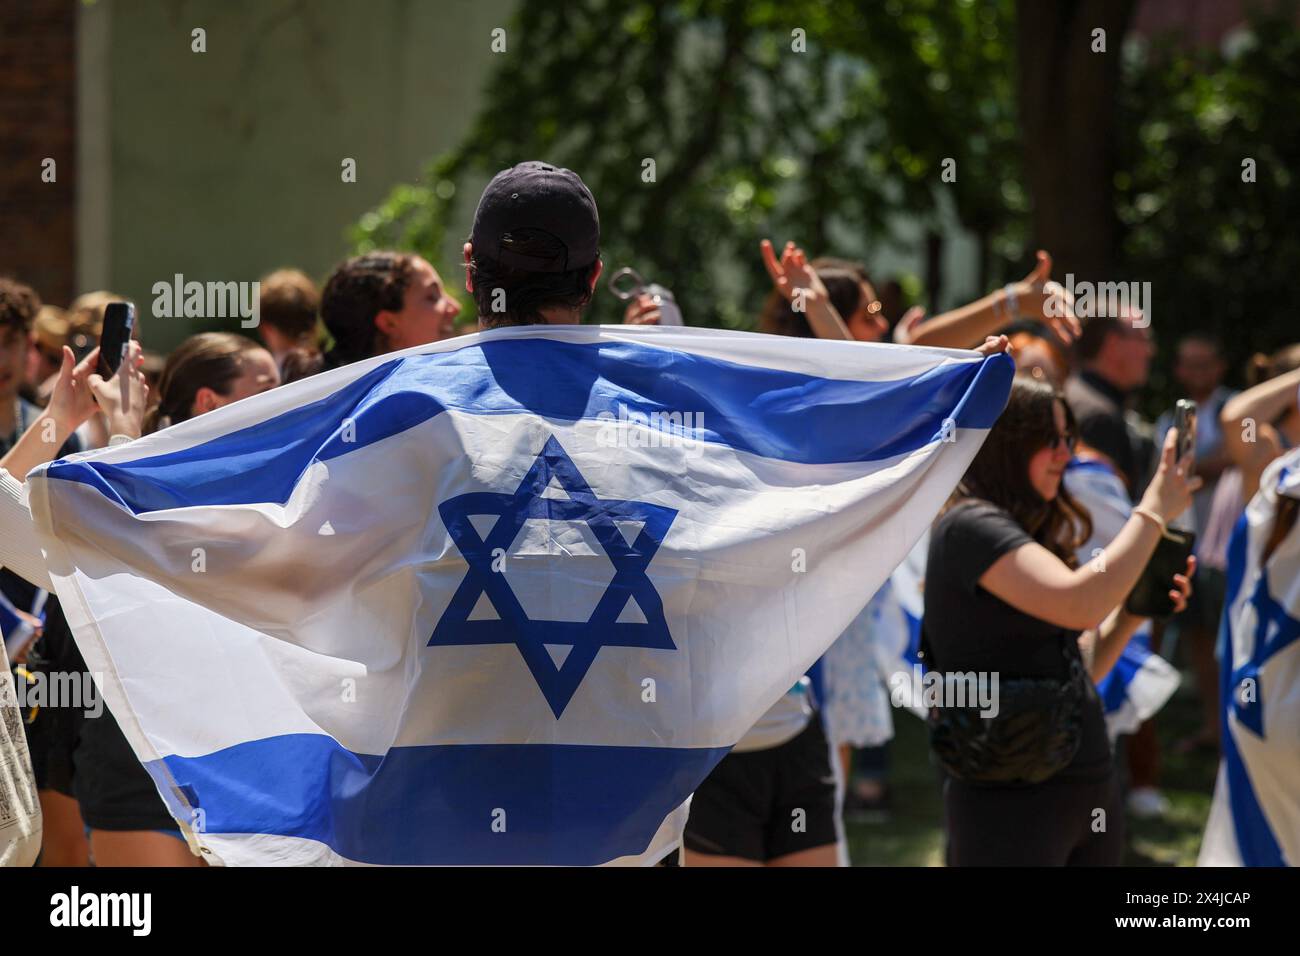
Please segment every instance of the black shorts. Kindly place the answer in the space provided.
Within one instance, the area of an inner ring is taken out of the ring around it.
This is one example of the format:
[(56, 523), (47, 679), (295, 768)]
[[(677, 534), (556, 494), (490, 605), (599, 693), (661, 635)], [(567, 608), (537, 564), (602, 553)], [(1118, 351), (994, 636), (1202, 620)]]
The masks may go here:
[[(74, 755), (83, 719), (83, 709), (67, 706), (24, 708), (24, 727), (38, 790), (51, 790), (69, 797), (73, 797)], [(43, 634), (34, 644), (28, 656), (26, 667), (29, 672), (41, 674), (48, 683), (54, 674), (83, 674), (86, 666), (68, 628), (56, 599), (50, 598), (46, 606), (47, 619)], [(24, 680), (19, 674), (15, 674), (15, 681)]]
[(768, 749), (727, 755), (694, 793), (685, 832), (684, 845), (693, 853), (729, 856), (764, 862), (793, 853), (837, 843), (837, 789), (830, 748), (819, 715), (814, 715), (805, 729), (787, 743)]
[[(28, 708), (24, 709), (24, 727), (37, 789), (52, 791), (73, 798), (73, 755), (79, 734), (79, 726), (83, 718), (81, 711), (71, 708), (45, 708), (38, 709), (33, 716)], [(15, 675), (15, 680), (21, 680), (21, 676)], [(25, 721), (31, 715), (30, 722)]]
[(87, 717), (82, 722), (79, 742), (74, 755), (74, 793), (79, 803), (84, 822), (89, 828), (112, 831), (159, 830), (179, 831), (178, 826), (166, 808), (151, 777), (141, 764), (109, 710), (105, 707), (96, 718)]

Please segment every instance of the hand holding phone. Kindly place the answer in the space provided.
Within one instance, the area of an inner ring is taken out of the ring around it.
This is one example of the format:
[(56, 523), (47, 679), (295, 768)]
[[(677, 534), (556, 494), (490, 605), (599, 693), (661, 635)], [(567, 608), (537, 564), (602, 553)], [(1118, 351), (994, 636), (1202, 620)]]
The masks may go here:
[(1194, 402), (1181, 398), (1176, 404), (1175, 409), (1174, 427), (1177, 433), (1176, 462), (1185, 465), (1185, 473), (1189, 475), (1194, 474), (1195, 464), (1196, 421), (1197, 410)]
[(135, 317), (134, 306), (128, 302), (113, 302), (106, 305), (99, 346), (98, 374), (105, 379), (111, 378), (120, 366), (132, 334)]

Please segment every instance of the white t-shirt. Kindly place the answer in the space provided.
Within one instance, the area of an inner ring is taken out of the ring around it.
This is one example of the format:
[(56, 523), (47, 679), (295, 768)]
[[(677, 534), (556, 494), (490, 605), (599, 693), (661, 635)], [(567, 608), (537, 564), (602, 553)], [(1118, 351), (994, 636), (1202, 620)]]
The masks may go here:
[(768, 749), (782, 745), (795, 737), (807, 727), (812, 714), (812, 707), (809, 699), (810, 681), (805, 675), (773, 705), (733, 748), (733, 752), (741, 753)]

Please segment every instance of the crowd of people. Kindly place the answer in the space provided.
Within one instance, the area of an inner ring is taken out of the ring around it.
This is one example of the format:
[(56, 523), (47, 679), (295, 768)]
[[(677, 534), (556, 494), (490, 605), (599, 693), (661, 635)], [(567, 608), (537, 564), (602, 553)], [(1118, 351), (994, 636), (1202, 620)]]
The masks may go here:
[[(1043, 252), (1029, 275), (962, 307), (933, 317), (884, 302), (866, 264), (830, 257), (811, 259), (793, 242), (779, 250), (764, 239), (758, 248), (773, 284), (756, 326), (768, 334), (1011, 353), (1019, 370), (1007, 407), (928, 536), (920, 652), (929, 669), (1001, 674), (1001, 717), (971, 723), (955, 711), (929, 715), (937, 779), (943, 790), (948, 864), (1116, 864), (1121, 860), (1124, 811), (1157, 816), (1168, 807), (1159, 790), (1159, 750), (1151, 721), (1125, 740), (1122, 774), (1095, 688), (1145, 622), (1124, 605), (1167, 529), (1184, 526), (1196, 533), (1195, 556), (1163, 585), (1177, 614), (1153, 625), (1151, 643), (1169, 653), (1177, 636), (1193, 673), (1204, 720), (1181, 748), (1215, 750), (1221, 712), (1215, 646), (1223, 600), (1228, 537), (1270, 462), (1300, 442), (1300, 343), (1253, 362), (1245, 391), (1230, 391), (1220, 345), (1212, 336), (1191, 331), (1178, 338), (1175, 376), (1197, 411), (1195, 463), (1178, 455), (1172, 416), (1148, 424), (1133, 410), (1155, 351), (1152, 333), (1138, 312), (1082, 318), (1047, 305), (1065, 293), (1051, 281), (1052, 260)], [(221, 330), (192, 335), (164, 357), (148, 351), (150, 322), (146, 314), (116, 375), (106, 381), (95, 373), (99, 332), (111, 293), (88, 293), (61, 310), (16, 279), (0, 279), (0, 479), (5, 504), (0, 592), (26, 629), (7, 648), (18, 682), (41, 672), (86, 670), (23, 515), (22, 481), (29, 470), (56, 457), (124, 442), (327, 369), (478, 330), (527, 323), (580, 323), (602, 272), (594, 199), (573, 172), (542, 169), (590, 199), (592, 217), (570, 215), (551, 230), (513, 230), (479, 215), (462, 263), (478, 322), (456, 324), (462, 308), (434, 266), (416, 254), (382, 250), (346, 259), (319, 286), (297, 269), (275, 271), (261, 280), (259, 340)], [(844, 862), (843, 815), (887, 803), (879, 750), (891, 736), (887, 674), (863, 661), (873, 653), (870, 618), (827, 657), (821, 682), (813, 674), (793, 685), (695, 791), (681, 857), (683, 865), (835, 865)], [(44, 865), (199, 865), (109, 711), (93, 718), (72, 707), (47, 707), (22, 714), (44, 818)], [(1120, 504), (1105, 517), (1071, 489), (1070, 470), (1084, 463), (1105, 476)], [(641, 295), (627, 305), (625, 323), (654, 324), (660, 318), (656, 299)], [(1096, 808), (1104, 808), (1112, 825), (1096, 829)], [(791, 810), (805, 811), (804, 826), (791, 828)]]

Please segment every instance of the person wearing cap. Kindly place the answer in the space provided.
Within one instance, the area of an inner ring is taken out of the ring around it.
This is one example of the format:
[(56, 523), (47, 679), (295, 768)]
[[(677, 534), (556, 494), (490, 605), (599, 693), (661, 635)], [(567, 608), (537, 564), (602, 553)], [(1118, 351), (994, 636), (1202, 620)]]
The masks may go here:
[[(685, 836), (687, 865), (838, 865), (841, 856), (835, 776), (820, 719), (810, 712), (806, 679), (800, 681), (742, 742), (753, 752), (728, 756), (698, 789)], [(543, 162), (529, 161), (500, 171), (485, 188), (475, 213), (470, 239), (463, 247), (467, 290), (474, 296), (481, 330), (532, 324), (579, 324), (601, 274), (599, 215), (594, 196), (575, 172)], [(795, 801), (807, 814), (806, 827), (792, 831), (783, 801)], [(1006, 349), (1006, 338), (990, 337), (980, 350), (986, 354)]]
[[(685, 834), (686, 865), (837, 865), (836, 782), (820, 719), (813, 715), (808, 703), (807, 682), (804, 678), (762, 722), (763, 738), (751, 748), (758, 752), (726, 758), (699, 787)], [(498, 173), (485, 189), (475, 215), (470, 241), (465, 244), (466, 288), (475, 297), (481, 329), (531, 324), (577, 324), (603, 269), (599, 253), (599, 218), (594, 198), (577, 173), (542, 162), (525, 162)], [(764, 812), (784, 796), (796, 800), (809, 816), (806, 828), (791, 830), (786, 811)], [(778, 839), (764, 839), (770, 831)]]
[(467, 273), (466, 288), (474, 297), (482, 329), (529, 324), (578, 324), (604, 267), (599, 255), (600, 225), (595, 199), (578, 175), (570, 170), (535, 161), (524, 162), (498, 173), (486, 187), (476, 210), (471, 235), (463, 250)]

